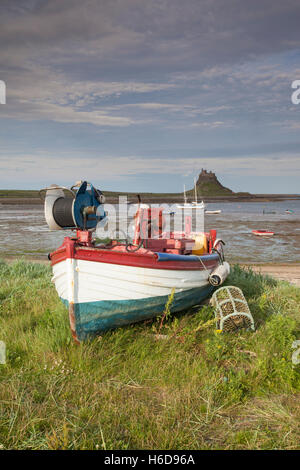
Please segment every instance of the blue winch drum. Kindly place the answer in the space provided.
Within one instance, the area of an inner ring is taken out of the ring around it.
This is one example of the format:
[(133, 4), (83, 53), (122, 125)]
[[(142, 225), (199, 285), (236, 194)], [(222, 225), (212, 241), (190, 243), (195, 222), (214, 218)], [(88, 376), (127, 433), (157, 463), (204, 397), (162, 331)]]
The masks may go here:
[[(76, 185), (80, 185), (76, 192), (74, 186), (70, 189), (55, 185), (40, 191), (46, 191), (45, 204), (45, 217), (48, 225), (51, 230), (65, 230), (69, 229), (90, 230), (94, 230), (98, 222), (107, 217), (103, 205), (105, 199), (101, 191), (97, 189), (91, 184), (85, 181)], [(71, 194), (71, 197), (66, 197), (65, 191)]]

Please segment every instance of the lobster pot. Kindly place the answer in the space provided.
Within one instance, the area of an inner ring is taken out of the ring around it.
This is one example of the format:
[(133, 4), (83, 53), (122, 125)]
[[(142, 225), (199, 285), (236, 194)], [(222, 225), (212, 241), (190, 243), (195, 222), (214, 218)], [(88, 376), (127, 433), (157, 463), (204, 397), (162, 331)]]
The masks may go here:
[(226, 287), (219, 288), (213, 295), (210, 302), (215, 310), (216, 325), (217, 329), (227, 332), (234, 331), (242, 328), (254, 330), (254, 321), (247, 302), (241, 289), (234, 286), (224, 286)]

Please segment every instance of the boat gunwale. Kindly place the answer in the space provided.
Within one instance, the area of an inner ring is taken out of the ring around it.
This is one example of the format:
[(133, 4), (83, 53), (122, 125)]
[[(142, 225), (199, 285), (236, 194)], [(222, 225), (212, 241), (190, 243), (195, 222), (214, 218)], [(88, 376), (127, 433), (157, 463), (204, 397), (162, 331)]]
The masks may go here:
[[(218, 264), (219, 260), (218, 254), (212, 253), (199, 256), (195, 260), (181, 259), (183, 260), (174, 259), (159, 261), (159, 252), (147, 252), (139, 253), (135, 252), (131, 253), (100, 248), (83, 246), (78, 246), (74, 240), (69, 239), (60, 247), (49, 255), (52, 266), (67, 259), (74, 259), (104, 263), (130, 266), (140, 268), (179, 270), (210, 270)], [(193, 255), (180, 255), (183, 256), (195, 256)], [(161, 253), (165, 255), (167, 253)]]

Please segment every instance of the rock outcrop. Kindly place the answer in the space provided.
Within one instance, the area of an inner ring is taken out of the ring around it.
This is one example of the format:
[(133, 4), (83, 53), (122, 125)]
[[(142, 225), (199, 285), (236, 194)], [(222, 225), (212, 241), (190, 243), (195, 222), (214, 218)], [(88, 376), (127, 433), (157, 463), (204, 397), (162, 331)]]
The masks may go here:
[[(234, 192), (228, 188), (224, 187), (218, 180), (217, 176), (214, 172), (203, 169), (199, 175), (198, 179), (196, 183), (197, 193), (198, 197), (211, 196), (223, 196), (221, 195), (227, 196), (234, 195)], [(192, 195), (192, 189), (188, 192)]]

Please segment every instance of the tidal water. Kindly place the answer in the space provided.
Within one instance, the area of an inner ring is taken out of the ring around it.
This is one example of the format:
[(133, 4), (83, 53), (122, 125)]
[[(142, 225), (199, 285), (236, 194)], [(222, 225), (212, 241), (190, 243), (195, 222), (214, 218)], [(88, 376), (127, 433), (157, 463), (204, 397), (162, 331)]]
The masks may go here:
[[(222, 213), (214, 215), (205, 215), (205, 231), (216, 229), (218, 233), (218, 238), (222, 238), (226, 244), (225, 253), (228, 260), (232, 262), (267, 263), (277, 263), (300, 262), (300, 200), (295, 201), (289, 201), (262, 203), (238, 203), (226, 202), (210, 204), (206, 204), (206, 210), (212, 210), (221, 209)], [(73, 232), (51, 232), (45, 223), (43, 207), (35, 205), (0, 205), (0, 257), (23, 255), (39, 258), (46, 258), (47, 254), (55, 249), (62, 243), (64, 236), (71, 235)], [(257, 237), (252, 234), (252, 229), (266, 229), (276, 232), (273, 237), (265, 239)], [(292, 214), (285, 213), (287, 209), (293, 210)]]

